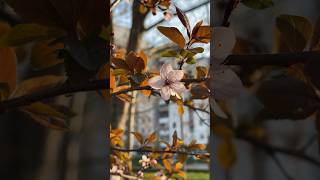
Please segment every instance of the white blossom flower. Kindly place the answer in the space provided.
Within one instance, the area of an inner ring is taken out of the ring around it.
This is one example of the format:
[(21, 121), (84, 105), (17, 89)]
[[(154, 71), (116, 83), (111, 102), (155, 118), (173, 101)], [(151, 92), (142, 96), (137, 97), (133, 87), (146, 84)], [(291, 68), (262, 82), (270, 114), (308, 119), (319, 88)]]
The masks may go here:
[(181, 70), (173, 70), (171, 65), (169, 64), (164, 64), (161, 68), (160, 72), (160, 76), (156, 76), (151, 78), (148, 82), (149, 84), (153, 89), (160, 90), (160, 94), (163, 99), (165, 100), (169, 100), (171, 96), (175, 96), (179, 98), (181, 98), (180, 94), (186, 91), (186, 87), (184, 85), (181, 81), (185, 73)]
[(230, 55), (236, 43), (236, 37), (234, 32), (231, 28), (225, 27), (215, 27), (213, 30), (213, 56), (215, 63), (215, 65), (220, 64)]
[(214, 43), (213, 56), (213, 67), (210, 71), (210, 76), (212, 77), (212, 81), (210, 83), (211, 94), (214, 99), (226, 100), (224, 99), (232, 98), (238, 96), (243, 89), (243, 85), (240, 79), (233, 70), (226, 66), (222, 64), (229, 55), (231, 54), (236, 42), (236, 37), (234, 32), (231, 28), (225, 27), (215, 27), (213, 31), (213, 38)]
[(151, 162), (150, 158), (149, 158), (145, 155), (143, 155), (141, 160), (139, 160), (139, 162), (142, 166), (145, 170), (146, 169), (150, 166), (150, 162)]

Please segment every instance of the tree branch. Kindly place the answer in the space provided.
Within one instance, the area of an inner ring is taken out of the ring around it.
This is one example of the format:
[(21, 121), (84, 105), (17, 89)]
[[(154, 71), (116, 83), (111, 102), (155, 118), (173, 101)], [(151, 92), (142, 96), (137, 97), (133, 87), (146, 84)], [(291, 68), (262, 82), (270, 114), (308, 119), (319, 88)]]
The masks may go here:
[(288, 180), (294, 180), (291, 176), (287, 171), (283, 165), (280, 161), (280, 160), (276, 155), (272, 153), (268, 153), (272, 159), (273, 159), (275, 163), (283, 174), (287, 179)]
[[(137, 87), (131, 87), (127, 89), (122, 90), (112, 93), (112, 95), (118, 95), (134, 91), (143, 90), (155, 90), (152, 87), (148, 86), (141, 86)], [(209, 79), (207, 78), (203, 78), (199, 79), (182, 79), (181, 82), (185, 82), (186, 84), (195, 83), (200, 83), (205, 81)]]
[(209, 154), (207, 153), (202, 153), (198, 152), (200, 153), (190, 152), (180, 151), (168, 150), (170, 151), (162, 150), (156, 150), (140, 149), (124, 149), (113, 147), (111, 147), (111, 150), (115, 151), (124, 152), (130, 152), (147, 153), (163, 153), (176, 154), (180, 154), (192, 156), (203, 155)]
[(306, 63), (311, 60), (315, 60), (320, 58), (320, 52), (312, 51), (307, 51), (309, 52), (289, 53), (265, 54), (260, 54), (240, 55), (231, 55), (227, 57), (224, 63), (226, 65), (238, 65), (242, 66), (253, 65), (267, 65), (284, 66), (288, 66), (299, 63)]
[[(196, 6), (191, 8), (184, 11), (186, 13), (190, 12), (203, 6), (210, 3), (210, 1), (206, 1), (202, 3), (197, 5)], [(165, 19), (162, 19), (158, 21), (152, 25), (147, 28), (145, 28), (145, 31), (148, 31), (157, 26), (165, 21)], [(176, 13), (175, 12), (174, 16), (178, 15)]]
[[(0, 112), (4, 112), (4, 111), (16, 108), (23, 106), (29, 105), (37, 101), (38, 101), (54, 97), (61, 95), (74, 93), (79, 92), (94, 91), (106, 89), (109, 89), (109, 79), (105, 79), (101, 80), (94, 80), (81, 82), (76, 84), (68, 83), (63, 84), (63, 85), (39, 91), (32, 94), (27, 95), (7, 100), (0, 102)], [(137, 90), (152, 90), (152, 88), (148, 86), (143, 86), (145, 87), (134, 87), (111, 94), (113, 95), (117, 95)], [(207, 78), (204, 78), (200, 79), (184, 79), (181, 81), (187, 83), (185, 84), (192, 83), (199, 83), (204, 81), (208, 79)]]
[(76, 84), (66, 83), (60, 86), (58, 86), (53, 88), (42, 90), (38, 92), (20, 97), (15, 98), (0, 102), (0, 112), (4, 112), (4, 111), (23, 106), (29, 105), (37, 101), (38, 101), (54, 97), (61, 95), (79, 92), (90, 91), (100, 90), (105, 89), (109, 89), (109, 79), (104, 79), (106, 80), (96, 80), (81, 82)]
[(229, 27), (230, 23), (229, 20), (233, 10), (235, 9), (240, 2), (240, 0), (229, 0), (228, 5), (227, 3), (227, 8), (225, 9), (224, 16), (223, 20), (222, 25), (223, 26)]
[(310, 163), (320, 168), (320, 161), (316, 159), (315, 158), (300, 152), (295, 150), (289, 149), (284, 148), (269, 144), (256, 139), (252, 138), (239, 134), (238, 133), (237, 138), (244, 140), (253, 145), (267, 152), (272, 153), (278, 153), (285, 154), (289, 156), (295, 157)]

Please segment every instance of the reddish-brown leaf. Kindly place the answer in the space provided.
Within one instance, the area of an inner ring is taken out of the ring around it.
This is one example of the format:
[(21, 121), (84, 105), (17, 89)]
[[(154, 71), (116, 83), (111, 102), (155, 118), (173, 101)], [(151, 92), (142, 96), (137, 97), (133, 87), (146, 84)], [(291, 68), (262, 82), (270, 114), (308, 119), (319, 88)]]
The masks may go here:
[(190, 38), (191, 36), (191, 29), (188, 17), (186, 15), (183, 11), (176, 6), (176, 10), (178, 17), (179, 18), (181, 22), (187, 30), (188, 37)]
[(183, 49), (185, 46), (185, 40), (182, 34), (177, 28), (173, 27), (168, 27), (158, 26), (158, 30), (168, 38), (175, 43), (181, 48)]

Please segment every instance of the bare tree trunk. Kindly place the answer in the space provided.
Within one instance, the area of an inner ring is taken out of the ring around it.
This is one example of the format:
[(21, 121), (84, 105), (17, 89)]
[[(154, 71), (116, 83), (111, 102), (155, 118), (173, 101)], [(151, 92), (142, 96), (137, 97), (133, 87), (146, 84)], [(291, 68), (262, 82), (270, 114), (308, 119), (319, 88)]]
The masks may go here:
[(79, 146), (81, 135), (81, 130), (83, 125), (85, 109), (85, 105), (87, 97), (87, 93), (78, 93), (73, 96), (72, 108), (77, 115), (77, 116), (72, 119), (71, 121), (71, 125), (70, 127), (72, 131), (72, 135), (70, 139), (69, 146), (67, 150), (67, 166), (68, 170), (66, 174), (66, 180), (78, 180), (79, 170), (79, 154), (80, 144)]
[[(45, 179), (48, 180), (53, 180), (58, 179), (58, 162), (57, 162), (61, 145), (62, 139), (63, 141), (64, 132), (50, 130), (47, 137), (45, 146), (44, 151), (43, 160), (39, 169), (38, 174), (36, 179), (41, 180)], [(61, 96), (56, 100), (57, 104), (59, 104), (69, 106), (70, 102), (70, 98), (66, 98), (65, 96)]]
[(140, 4), (138, 0), (134, 0), (132, 8), (132, 25), (131, 29), (128, 43), (127, 48), (127, 52), (134, 51), (136, 51), (138, 48), (139, 43), (141, 39), (144, 29), (144, 21), (146, 17), (146, 14), (142, 14), (139, 12), (139, 8)]
[(124, 102), (123, 110), (118, 122), (117, 127), (117, 128), (121, 129), (125, 129), (127, 120), (128, 118), (129, 113), (130, 103), (126, 102), (125, 104)]

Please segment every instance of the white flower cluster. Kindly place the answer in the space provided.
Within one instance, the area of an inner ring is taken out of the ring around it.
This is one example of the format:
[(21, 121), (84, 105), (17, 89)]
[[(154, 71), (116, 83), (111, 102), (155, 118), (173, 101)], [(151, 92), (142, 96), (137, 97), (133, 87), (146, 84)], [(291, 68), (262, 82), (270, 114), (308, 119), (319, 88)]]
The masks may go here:
[(110, 173), (115, 174), (123, 174), (123, 170), (117, 166), (116, 165), (112, 166), (112, 168), (110, 169)]
[(157, 164), (157, 160), (148, 158), (146, 155), (143, 155), (141, 160), (139, 160), (140, 165), (141, 164), (143, 169), (146, 169), (153, 165), (156, 165)]

